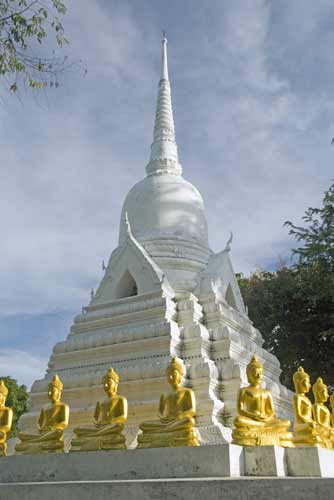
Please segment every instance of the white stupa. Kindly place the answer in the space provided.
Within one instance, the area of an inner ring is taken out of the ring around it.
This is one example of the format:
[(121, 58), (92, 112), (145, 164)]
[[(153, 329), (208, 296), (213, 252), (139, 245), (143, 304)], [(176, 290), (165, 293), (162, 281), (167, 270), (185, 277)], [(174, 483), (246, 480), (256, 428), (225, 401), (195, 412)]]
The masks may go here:
[(160, 394), (167, 390), (165, 373), (170, 357), (175, 355), (182, 359), (186, 368), (185, 384), (194, 389), (197, 402), (197, 425), (202, 445), (230, 441), (232, 424), (236, 411), (236, 398), (239, 387), (246, 384), (246, 365), (254, 353), (264, 362), (267, 387), (271, 388), (278, 416), (291, 418), (291, 393), (279, 383), (280, 367), (278, 359), (262, 348), (263, 338), (248, 318), (230, 259), (230, 241), (220, 253), (214, 254), (209, 246), (205, 213), (202, 197), (197, 189), (183, 178), (176, 144), (167, 59), (167, 38), (162, 39), (162, 72), (159, 86), (153, 138), (149, 163), (146, 167), (146, 177), (132, 188), (126, 197), (121, 214), (119, 244), (112, 253), (103, 278), (89, 305), (75, 318), (67, 339), (54, 347), (45, 378), (34, 382), (30, 396), (30, 411), (21, 418), (21, 428), (34, 429), (41, 405), (45, 403), (48, 381), (57, 372), (64, 384), (63, 398), (71, 407), (70, 427), (91, 422), (96, 400), (102, 397), (101, 377), (111, 365), (120, 374), (119, 392), (127, 397), (129, 402), (129, 419), (126, 431), (128, 446), (135, 445), (139, 422), (156, 416)]

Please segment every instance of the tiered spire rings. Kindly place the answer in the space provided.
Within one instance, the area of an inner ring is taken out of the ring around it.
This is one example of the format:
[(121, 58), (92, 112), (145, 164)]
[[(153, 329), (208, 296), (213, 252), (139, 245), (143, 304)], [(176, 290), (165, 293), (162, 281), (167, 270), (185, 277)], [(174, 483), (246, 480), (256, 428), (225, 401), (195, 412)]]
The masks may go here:
[(182, 175), (182, 168), (178, 159), (178, 152), (175, 137), (175, 131), (171, 97), (171, 93), (168, 70), (167, 45), (167, 39), (164, 32), (162, 42), (162, 61), (161, 78), (159, 82), (157, 102), (153, 138), (153, 142), (151, 146), (151, 151), (150, 160), (146, 168), (147, 175), (170, 173), (177, 175)]

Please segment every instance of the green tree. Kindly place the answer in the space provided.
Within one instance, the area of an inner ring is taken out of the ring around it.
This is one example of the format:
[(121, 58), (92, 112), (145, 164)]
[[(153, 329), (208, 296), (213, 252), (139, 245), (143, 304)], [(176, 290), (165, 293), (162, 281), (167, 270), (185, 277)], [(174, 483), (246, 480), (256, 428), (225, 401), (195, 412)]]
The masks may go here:
[(11, 432), (10, 437), (16, 436), (18, 433), (18, 421), (21, 415), (27, 411), (28, 400), (28, 396), (27, 389), (25, 385), (18, 385), (17, 381), (9, 376), (0, 377), (0, 379), (3, 379), (9, 391), (6, 403), (6, 407), (7, 406), (13, 409), (14, 413), (13, 423)]
[(274, 272), (259, 271), (252, 274), (249, 278), (239, 277), (240, 288), (249, 311), (249, 315), (263, 335), (266, 348), (278, 357), (283, 371), (281, 377), (282, 382), (292, 388), (292, 374), (299, 365), (303, 365), (314, 379), (321, 375), (331, 386), (334, 381), (334, 183), (325, 194), (322, 208), (309, 208), (305, 213), (304, 219), (306, 226), (301, 228), (289, 222), (285, 223), (290, 228), (290, 232), (302, 245), (292, 251), (297, 260), (291, 267), (284, 266)]
[[(240, 287), (251, 318), (264, 337), (264, 347), (277, 356), (281, 363), (282, 372), (281, 379), (285, 385), (292, 387), (292, 374), (300, 364), (309, 372), (313, 379), (321, 375), (328, 383), (332, 384), (334, 380), (334, 275), (324, 274), (323, 268), (315, 264), (309, 267), (301, 266), (290, 268), (285, 267), (273, 272), (259, 271), (246, 278), (241, 277), (239, 281)], [(326, 287), (322, 286), (326, 280)]]
[(290, 220), (284, 224), (290, 228), (289, 234), (294, 236), (298, 241), (302, 242), (302, 246), (293, 250), (294, 255), (296, 255), (300, 264), (308, 265), (321, 265), (330, 270), (333, 270), (334, 264), (334, 182), (325, 193), (323, 200), (323, 206), (320, 208), (309, 208), (305, 213), (302, 219), (306, 222), (306, 227), (295, 226)]
[(60, 47), (67, 43), (60, 17), (66, 13), (66, 7), (62, 0), (0, 0), (0, 74), (14, 93), (18, 88), (18, 83), (23, 81), (31, 87), (39, 89), (48, 86), (58, 85), (58, 74), (67, 67), (66, 57), (60, 59), (54, 56), (46, 57), (41, 52), (40, 46), (50, 32), (54, 33), (56, 45)]

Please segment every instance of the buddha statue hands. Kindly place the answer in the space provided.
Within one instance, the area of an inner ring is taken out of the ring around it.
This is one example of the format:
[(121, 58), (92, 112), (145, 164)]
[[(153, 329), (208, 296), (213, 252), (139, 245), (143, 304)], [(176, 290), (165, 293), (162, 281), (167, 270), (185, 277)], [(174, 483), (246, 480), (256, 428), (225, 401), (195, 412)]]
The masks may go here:
[(331, 425), (331, 416), (329, 410), (325, 404), (328, 400), (329, 396), (327, 387), (320, 376), (313, 385), (312, 390), (314, 396), (315, 402), (313, 408), (314, 419), (317, 425), (317, 430), (321, 438), (321, 446), (329, 449), (333, 448), (334, 438), (334, 429)]
[(167, 368), (167, 379), (172, 388), (169, 393), (161, 395), (159, 405), (158, 420), (148, 421), (144, 422), (139, 426), (142, 433), (138, 435), (138, 448), (164, 447), (183, 446), (197, 446), (199, 445), (195, 429), (195, 421), (196, 409), (195, 396), (192, 390), (181, 385), (183, 373), (183, 365), (174, 356)]
[(94, 415), (94, 422), (92, 426), (74, 428), (75, 437), (71, 441), (71, 451), (86, 451), (99, 450), (126, 449), (125, 437), (122, 433), (127, 417), (128, 408), (127, 399), (117, 394), (119, 379), (118, 375), (111, 367), (102, 379), (102, 385), (107, 397), (103, 402), (97, 402)]
[(292, 435), (289, 431), (290, 421), (278, 419), (275, 414), (273, 402), (270, 391), (261, 387), (263, 376), (263, 366), (254, 355), (247, 367), (247, 378), (250, 385), (239, 390), (237, 406), (238, 414), (234, 421), (234, 427), (232, 435), (233, 443), (244, 446), (269, 445), (292, 446)]
[(7, 439), (7, 435), (11, 429), (13, 418), (13, 410), (5, 406), (7, 395), (8, 397), (8, 389), (5, 384), (3, 380), (0, 380), (0, 456), (6, 456), (7, 452), (7, 445), (6, 441)]
[(43, 407), (40, 413), (38, 424), (38, 432), (34, 433), (22, 432), (18, 434), (21, 442), (16, 445), (15, 449), (18, 454), (30, 454), (55, 452), (59, 453), (64, 451), (64, 432), (68, 425), (69, 421), (69, 407), (61, 399), (63, 385), (58, 375), (55, 375), (49, 384), (48, 389), (48, 397), (51, 403)]

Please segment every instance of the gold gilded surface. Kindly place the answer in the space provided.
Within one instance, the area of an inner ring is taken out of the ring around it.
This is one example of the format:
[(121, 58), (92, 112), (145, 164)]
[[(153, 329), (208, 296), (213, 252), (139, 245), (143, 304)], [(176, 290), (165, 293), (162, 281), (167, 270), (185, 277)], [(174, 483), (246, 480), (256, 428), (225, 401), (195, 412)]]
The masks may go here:
[(310, 377), (301, 366), (293, 375), (293, 380), (295, 389), (295, 393), (293, 398), (294, 416), (293, 443), (294, 441), (295, 446), (324, 446), (321, 436), (322, 432), (321, 428), (314, 419), (312, 403), (306, 395), (311, 389)]
[(171, 391), (166, 394), (162, 394), (160, 399), (159, 408), (158, 419), (144, 422), (139, 426), (142, 433), (138, 435), (138, 448), (166, 447), (185, 446), (199, 446), (195, 428), (196, 405), (194, 392), (190, 388), (186, 388), (181, 385), (183, 373), (183, 365), (174, 357), (167, 368), (167, 379), (171, 387)]
[(7, 395), (8, 397), (8, 389), (5, 384), (3, 380), (0, 380), (0, 456), (7, 456), (7, 445), (6, 441), (7, 439), (7, 435), (11, 429), (13, 418), (13, 410), (10, 408), (5, 406)]
[(71, 441), (71, 451), (84, 451), (101, 450), (126, 449), (125, 441), (125, 437), (122, 433), (127, 418), (128, 408), (127, 399), (117, 394), (119, 379), (118, 375), (111, 367), (102, 379), (102, 384), (107, 397), (104, 401), (97, 402), (94, 415), (94, 422), (92, 426), (74, 428), (75, 437)]
[(318, 432), (321, 438), (321, 446), (329, 449), (333, 448), (334, 436), (334, 429), (331, 425), (331, 415), (329, 410), (325, 404), (329, 398), (328, 389), (320, 376), (313, 385), (312, 390), (314, 396), (315, 402), (313, 408), (314, 419), (318, 426), (317, 425)]
[(234, 445), (235, 444), (246, 446), (258, 446), (269, 445), (292, 446), (292, 433), (289, 433), (290, 421), (278, 419), (275, 414), (272, 397), (270, 391), (261, 387), (263, 376), (263, 366), (254, 355), (247, 367), (247, 378), (250, 385), (239, 390), (237, 407), (238, 415), (234, 421), (234, 427), (232, 435)]
[(334, 427), (334, 392), (330, 397), (330, 404), (332, 412), (331, 415), (331, 422), (333, 429)]
[(40, 413), (38, 424), (38, 433), (20, 432), (19, 437), (21, 442), (16, 445), (15, 449), (18, 454), (30, 454), (55, 452), (59, 453), (64, 451), (64, 430), (67, 428), (69, 420), (69, 406), (64, 403), (61, 399), (63, 384), (56, 374), (48, 385), (48, 397), (51, 403), (43, 407)]

